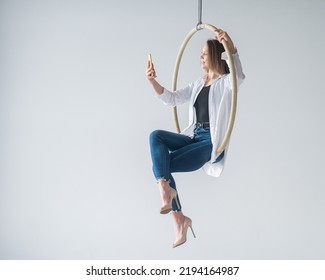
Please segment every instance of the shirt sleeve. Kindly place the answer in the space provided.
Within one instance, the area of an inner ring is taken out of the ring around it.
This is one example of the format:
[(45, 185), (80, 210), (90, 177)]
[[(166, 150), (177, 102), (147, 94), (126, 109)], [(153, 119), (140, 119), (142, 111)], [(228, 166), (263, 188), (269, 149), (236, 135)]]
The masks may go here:
[[(237, 85), (240, 86), (243, 82), (246, 76), (245, 75), (243, 72), (242, 64), (241, 63), (238, 52), (236, 52), (236, 53), (232, 55), (234, 60), (235, 70), (236, 68), (236, 73)], [(231, 87), (230, 76), (231, 75), (228, 75), (228, 79), (229, 87)]]
[(182, 104), (186, 102), (190, 99), (192, 92), (194, 84), (193, 82), (186, 87), (181, 89), (174, 92), (168, 91), (165, 87), (163, 92), (160, 96), (159, 94), (158, 97), (165, 105), (172, 106), (176, 106)]
[(237, 52), (232, 56), (234, 57), (234, 61), (236, 70), (236, 74), (238, 83), (240, 84), (244, 81), (245, 77), (245, 73), (244, 75), (242, 65), (241, 63), (238, 52)]

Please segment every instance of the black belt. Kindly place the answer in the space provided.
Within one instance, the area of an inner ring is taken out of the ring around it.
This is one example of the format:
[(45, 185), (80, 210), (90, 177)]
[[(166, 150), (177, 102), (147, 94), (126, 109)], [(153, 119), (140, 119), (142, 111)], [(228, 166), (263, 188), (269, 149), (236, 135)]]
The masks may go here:
[(195, 128), (200, 129), (198, 128), (209, 129), (210, 127), (209, 122), (198, 122), (195, 124)]

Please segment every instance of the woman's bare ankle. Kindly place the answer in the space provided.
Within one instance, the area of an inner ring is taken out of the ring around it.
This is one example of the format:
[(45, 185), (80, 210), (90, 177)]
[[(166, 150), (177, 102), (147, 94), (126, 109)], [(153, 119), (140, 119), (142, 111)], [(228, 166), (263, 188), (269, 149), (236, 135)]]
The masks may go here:
[(165, 203), (169, 201), (170, 199), (170, 186), (168, 181), (161, 179), (162, 180), (158, 180), (157, 183), (158, 184), (161, 197), (163, 203)]
[(169, 182), (164, 179), (161, 179), (157, 181), (157, 183), (159, 186), (160, 187), (164, 189), (164, 190), (168, 190), (170, 186)]
[(171, 213), (173, 221), (177, 224), (180, 224), (184, 222), (185, 218), (185, 217), (182, 211), (178, 211), (176, 212), (174, 211)]

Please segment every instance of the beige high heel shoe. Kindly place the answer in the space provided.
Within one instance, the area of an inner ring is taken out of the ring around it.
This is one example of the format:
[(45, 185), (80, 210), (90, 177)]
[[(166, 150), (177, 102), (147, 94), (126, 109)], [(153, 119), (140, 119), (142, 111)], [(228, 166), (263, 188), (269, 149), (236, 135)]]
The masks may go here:
[(177, 195), (177, 191), (174, 189), (170, 187), (170, 199), (168, 203), (162, 206), (160, 210), (160, 214), (165, 214), (169, 213), (172, 209), (172, 201)]
[(182, 231), (182, 236), (177, 240), (173, 243), (172, 247), (174, 248), (179, 246), (183, 244), (187, 241), (187, 231), (190, 226), (190, 228), (195, 239), (196, 237), (192, 227), (192, 220), (190, 218), (186, 217), (185, 216), (184, 224), (183, 233)]

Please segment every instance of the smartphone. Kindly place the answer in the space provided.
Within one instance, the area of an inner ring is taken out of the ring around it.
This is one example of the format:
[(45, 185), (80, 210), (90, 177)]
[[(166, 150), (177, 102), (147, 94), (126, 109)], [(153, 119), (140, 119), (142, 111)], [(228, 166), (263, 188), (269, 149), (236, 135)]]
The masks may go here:
[(149, 67), (152, 67), (152, 58), (151, 54), (148, 54)]

